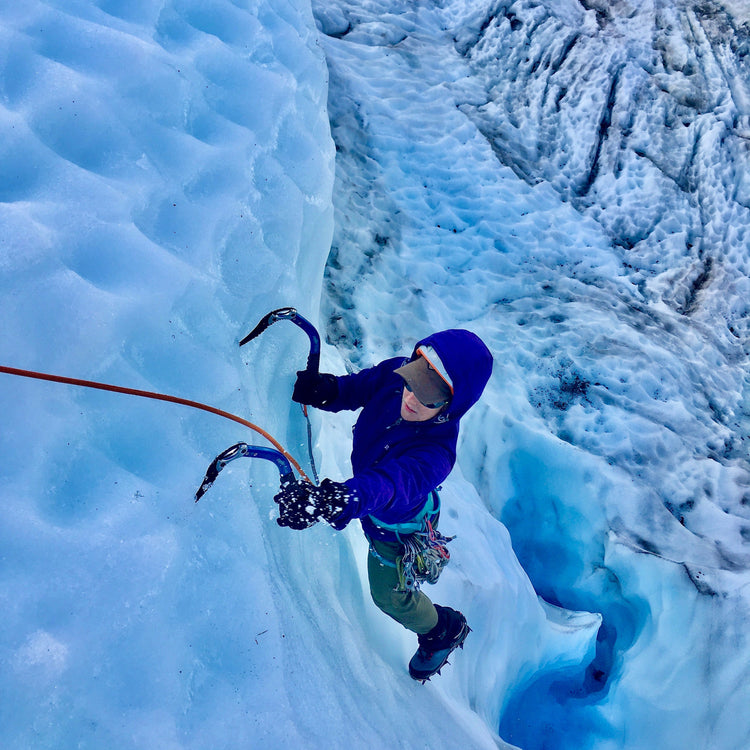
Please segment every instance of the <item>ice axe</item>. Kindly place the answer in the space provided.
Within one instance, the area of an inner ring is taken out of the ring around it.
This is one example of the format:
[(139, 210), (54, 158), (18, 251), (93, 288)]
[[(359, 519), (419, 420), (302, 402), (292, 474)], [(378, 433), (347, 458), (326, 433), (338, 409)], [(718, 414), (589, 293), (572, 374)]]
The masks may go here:
[(253, 330), (238, 343), (242, 346), (258, 336), (274, 323), (281, 320), (289, 320), (303, 330), (308, 336), (310, 343), (310, 349), (307, 361), (306, 369), (311, 372), (318, 372), (320, 360), (320, 337), (315, 327), (292, 307), (285, 307), (272, 311), (263, 317)]
[[(257, 337), (274, 323), (281, 320), (288, 320), (303, 330), (309, 338), (310, 348), (307, 360), (306, 371), (318, 374), (320, 361), (320, 337), (316, 328), (293, 307), (284, 307), (272, 311), (264, 316), (250, 333), (239, 342), (240, 347)], [(302, 404), (302, 410), (307, 426), (308, 450), (310, 458), (310, 463), (314, 481), (317, 485), (319, 480), (315, 463), (312, 445), (312, 428), (306, 406)]]
[(201, 485), (195, 495), (195, 502), (197, 502), (213, 484), (219, 473), (228, 463), (241, 457), (266, 459), (274, 463), (280, 474), (280, 483), (282, 487), (296, 481), (290, 464), (286, 457), (276, 449), (267, 447), (250, 445), (240, 442), (226, 449), (216, 457), (209, 467)]

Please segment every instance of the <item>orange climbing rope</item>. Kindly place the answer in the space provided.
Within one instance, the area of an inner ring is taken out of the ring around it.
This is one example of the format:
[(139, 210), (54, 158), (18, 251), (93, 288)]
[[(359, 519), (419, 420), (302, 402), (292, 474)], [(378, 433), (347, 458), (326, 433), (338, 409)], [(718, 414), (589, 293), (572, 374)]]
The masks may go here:
[(304, 480), (311, 481), (294, 458), (267, 432), (258, 426), (243, 418), (217, 408), (198, 402), (166, 394), (136, 389), (115, 385), (16, 368), (0, 365), (0, 372), (12, 375), (95, 389), (130, 395), (174, 403), (202, 410), (228, 419), (243, 425), (260, 434), (288, 459)]

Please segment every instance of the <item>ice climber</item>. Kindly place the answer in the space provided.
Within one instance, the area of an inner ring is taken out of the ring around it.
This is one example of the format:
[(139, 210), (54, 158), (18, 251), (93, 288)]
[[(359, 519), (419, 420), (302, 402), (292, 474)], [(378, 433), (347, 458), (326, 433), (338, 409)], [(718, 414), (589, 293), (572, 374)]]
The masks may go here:
[(317, 486), (301, 482), (285, 486), (274, 499), (279, 504), (279, 525), (302, 530), (323, 519), (339, 530), (358, 517), (369, 543), (368, 574), (372, 599), (381, 610), (418, 636), (418, 649), (408, 666), (413, 679), (424, 681), (441, 669), (454, 649), (462, 645), (470, 629), (462, 612), (435, 604), (412, 581), (420, 565), (429, 567), (429, 552), (448, 557), (443, 543), (448, 540), (435, 531), (440, 508), (436, 488), (447, 477), (455, 462), (460, 419), (480, 397), (491, 374), (493, 358), (485, 344), (470, 331), (453, 329), (436, 333), (419, 341), (410, 358), (391, 358), (361, 372), (340, 377), (305, 370), (298, 373), (293, 400), (332, 412), (361, 409), (353, 431), (352, 477), (341, 483), (325, 479)]

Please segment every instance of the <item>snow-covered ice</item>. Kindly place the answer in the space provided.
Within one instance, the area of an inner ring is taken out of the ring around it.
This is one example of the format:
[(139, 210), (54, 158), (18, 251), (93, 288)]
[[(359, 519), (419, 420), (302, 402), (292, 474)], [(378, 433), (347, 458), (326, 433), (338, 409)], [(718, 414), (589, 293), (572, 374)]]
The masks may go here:
[[(748, 745), (750, 502), (748, 353), (750, 344), (750, 15), (737, 0), (648, 2), (312, 0), (27, 0), (0, 8), (0, 364), (168, 393), (240, 414), (270, 431), (307, 467), (304, 417), (289, 399), (295, 371), (305, 365), (306, 337), (284, 322), (239, 350), (237, 343), (270, 309), (293, 304), (324, 333), (323, 368), (340, 374), (410, 350), (414, 340), (440, 327), (470, 327), (491, 345), (497, 364), (487, 394), (463, 423), (459, 465), (443, 488), (443, 530), (454, 535), (451, 564), (428, 594), (465, 612), (474, 631), (443, 676), (422, 687), (405, 670), (416, 639), (383, 616), (368, 599), (364, 539), (355, 524), (341, 534), (321, 525), (301, 534), (278, 528), (272, 517), (277, 471), (265, 461), (235, 461), (197, 506), (191, 499), (211, 458), (233, 442), (263, 440), (236, 424), (183, 406), (0, 375), (3, 428), (0, 434), (0, 745), (10, 748), (520, 747), (529, 750), (745, 749)], [(346, 478), (353, 414), (311, 415), (321, 475)]]

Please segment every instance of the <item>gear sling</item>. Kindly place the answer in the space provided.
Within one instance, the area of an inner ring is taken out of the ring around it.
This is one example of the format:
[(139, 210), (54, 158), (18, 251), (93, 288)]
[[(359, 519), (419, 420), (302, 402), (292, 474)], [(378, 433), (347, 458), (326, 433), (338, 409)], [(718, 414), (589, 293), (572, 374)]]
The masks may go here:
[(371, 553), (382, 563), (389, 567), (395, 567), (398, 572), (398, 591), (416, 591), (422, 582), (433, 584), (437, 581), (444, 567), (450, 560), (450, 553), (446, 545), (455, 537), (445, 537), (436, 529), (440, 513), (440, 498), (437, 490), (433, 490), (429, 495), (420, 513), (411, 521), (395, 524), (386, 524), (370, 514), (369, 519), (379, 528), (395, 534), (398, 544), (403, 547), (403, 553), (393, 560), (381, 554), (375, 546), (375, 540), (368, 537)]

